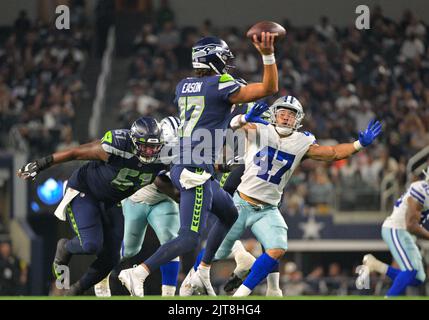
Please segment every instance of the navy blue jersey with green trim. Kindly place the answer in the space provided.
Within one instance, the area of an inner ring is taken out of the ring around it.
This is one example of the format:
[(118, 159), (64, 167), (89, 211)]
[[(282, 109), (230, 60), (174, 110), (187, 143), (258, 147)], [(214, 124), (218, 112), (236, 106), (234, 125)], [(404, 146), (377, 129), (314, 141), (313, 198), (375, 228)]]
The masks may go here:
[(162, 163), (144, 164), (134, 155), (134, 146), (131, 140), (128, 129), (109, 130), (105, 135), (101, 141), (103, 149), (109, 154), (108, 161), (90, 161), (81, 167), (74, 171), (68, 182), (68, 186), (82, 192), (90, 193), (98, 200), (105, 202), (118, 202), (128, 197), (140, 188), (153, 182), (157, 175), (162, 171), (168, 168)]
[(229, 124), (232, 104), (229, 100), (230, 95), (238, 90), (241, 86), (233, 77), (228, 74), (224, 74), (197, 78), (197, 77), (186, 78), (179, 82), (176, 88), (176, 92), (175, 103), (179, 109), (181, 121), (181, 127), (179, 131), (180, 139), (180, 163), (187, 166), (199, 167), (212, 174), (214, 173), (214, 166), (215, 161), (218, 156), (223, 145), (223, 137)]

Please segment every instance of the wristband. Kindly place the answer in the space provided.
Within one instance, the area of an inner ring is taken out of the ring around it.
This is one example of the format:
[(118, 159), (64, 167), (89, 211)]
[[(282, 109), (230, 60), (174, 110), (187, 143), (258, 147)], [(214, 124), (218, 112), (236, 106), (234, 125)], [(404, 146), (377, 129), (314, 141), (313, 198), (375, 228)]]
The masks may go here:
[(357, 140), (353, 143), (355, 149), (358, 151), (362, 150), (364, 148), (360, 142), (361, 141)]
[(49, 156), (36, 160), (37, 165), (39, 170), (43, 170), (49, 167), (50, 167), (53, 162), (53, 157), (54, 156), (50, 155)]
[(234, 130), (239, 128), (248, 122), (245, 119), (244, 115), (237, 115), (231, 120), (230, 125)]
[(263, 64), (266, 65), (271, 65), (276, 63), (275, 58), (275, 56), (273, 52), (272, 54), (268, 55), (262, 55), (263, 60)]

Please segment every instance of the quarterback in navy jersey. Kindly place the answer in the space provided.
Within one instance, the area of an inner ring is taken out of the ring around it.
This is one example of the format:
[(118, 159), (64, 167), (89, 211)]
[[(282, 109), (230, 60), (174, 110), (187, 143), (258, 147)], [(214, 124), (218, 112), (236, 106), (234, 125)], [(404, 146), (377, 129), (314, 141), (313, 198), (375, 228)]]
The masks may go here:
[[(255, 101), (276, 93), (278, 89), (278, 74), (274, 56), (274, 34), (262, 32), (259, 38), (254, 34), (253, 44), (262, 56), (264, 65), (263, 81), (243, 86), (228, 73), (228, 63), (233, 56), (226, 42), (216, 37), (205, 37), (196, 42), (192, 51), (192, 59), (195, 76), (181, 80), (176, 87), (175, 102), (179, 110), (182, 125), (179, 130), (180, 146), (179, 158), (170, 171), (172, 184), (180, 191), (180, 220), (181, 224), (178, 237), (160, 247), (157, 252), (136, 268), (122, 270), (119, 276), (120, 281), (125, 285), (132, 295), (144, 296), (144, 281), (151, 272), (178, 255), (182, 255), (198, 247), (201, 235), (201, 230), (205, 227), (208, 214), (213, 213), (218, 219), (216, 223), (210, 230), (204, 256), (192, 283), (197, 287), (197, 291), (215, 295), (209, 277), (210, 264), (221, 242), (237, 218), (238, 213), (230, 195), (220, 187), (219, 182), (214, 179), (214, 172), (216, 160), (221, 152), (233, 105)], [(246, 115), (246, 122), (259, 121), (261, 113), (265, 111), (259, 108), (252, 108)]]
[(104, 278), (119, 261), (121, 245), (123, 237), (124, 221), (120, 201), (130, 196), (137, 190), (144, 186), (155, 182), (159, 188), (165, 190), (165, 177), (157, 176), (166, 169), (165, 165), (156, 162), (164, 142), (161, 128), (156, 120), (150, 117), (142, 117), (135, 121), (130, 130), (126, 129), (112, 130), (107, 132), (102, 139), (73, 148), (58, 152), (46, 157), (27, 164), (18, 171), (18, 176), (24, 179), (34, 179), (39, 172), (53, 165), (74, 160), (91, 160), (73, 172), (68, 182), (63, 199), (54, 214), (63, 221), (68, 219), (76, 235), (73, 239), (59, 239), (53, 266), (54, 275), (59, 278), (59, 266), (68, 265), (73, 254), (82, 255), (95, 254), (97, 258), (82, 277), (70, 287), (69, 295), (79, 295)]

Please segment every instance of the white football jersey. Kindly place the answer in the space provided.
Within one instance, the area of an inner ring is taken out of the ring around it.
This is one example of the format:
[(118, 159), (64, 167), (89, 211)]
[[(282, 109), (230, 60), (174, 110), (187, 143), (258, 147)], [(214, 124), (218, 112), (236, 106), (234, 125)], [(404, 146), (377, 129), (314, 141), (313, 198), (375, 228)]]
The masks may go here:
[[(246, 140), (245, 159), (245, 171), (237, 190), (242, 193), (257, 200), (277, 206), (280, 202), (282, 195), (284, 189), (293, 172), (299, 164), (311, 145), (315, 143), (316, 139), (311, 133), (294, 131), (290, 136), (284, 137), (280, 137), (273, 125), (264, 125), (256, 123), (258, 130), (251, 130)], [(252, 131), (256, 133), (252, 137)]]
[(154, 205), (160, 202), (170, 198), (166, 195), (158, 190), (154, 183), (152, 183), (142, 188), (137, 191), (132, 195), (128, 198), (132, 201), (138, 203), (143, 203), (151, 205)]
[(406, 192), (396, 201), (392, 214), (386, 218), (385, 222), (383, 223), (383, 227), (398, 229), (406, 229), (406, 214), (408, 207), (407, 201), (409, 197), (411, 197), (423, 206), (421, 221), (422, 223), (428, 218), (429, 210), (429, 184), (422, 180), (412, 183)]

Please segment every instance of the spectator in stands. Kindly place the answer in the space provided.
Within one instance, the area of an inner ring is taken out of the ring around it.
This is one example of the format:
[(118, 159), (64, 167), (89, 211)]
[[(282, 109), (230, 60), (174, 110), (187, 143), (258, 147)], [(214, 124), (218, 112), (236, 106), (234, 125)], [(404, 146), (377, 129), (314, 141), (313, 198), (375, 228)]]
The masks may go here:
[(330, 295), (346, 295), (347, 293), (347, 286), (348, 286), (346, 277), (343, 275), (341, 267), (339, 263), (335, 262), (334, 262), (329, 265), (328, 271), (328, 275), (325, 280)]
[(174, 22), (175, 18), (175, 14), (173, 10), (171, 9), (169, 5), (168, 0), (161, 0), (160, 5), (156, 13), (156, 17), (157, 25), (160, 27), (165, 26), (163, 25), (167, 22)]
[(331, 24), (328, 17), (324, 16), (322, 16), (318, 25), (316, 25), (315, 29), (317, 33), (321, 36), (323, 40), (334, 40), (336, 37), (336, 31), (334, 27)]
[(326, 205), (331, 206), (333, 202), (333, 197), (334, 191), (333, 186), (329, 179), (328, 175), (326, 171), (323, 167), (317, 167), (315, 171), (310, 173), (310, 177), (309, 178), (312, 182), (309, 186), (308, 190), (307, 203), (312, 206), (319, 206), (320, 209), (322, 205)]
[(327, 293), (327, 289), (325, 281), (323, 280), (324, 276), (324, 271), (323, 266), (317, 266), (306, 276), (305, 280), (306, 282), (309, 286), (309, 294), (316, 295), (322, 295)]
[(11, 245), (9, 241), (1, 241), (0, 244), (0, 295), (9, 296), (17, 295), (21, 295), (25, 293), (25, 288), (27, 281), (27, 268), (25, 264), (21, 262), (12, 254), (12, 250)]

